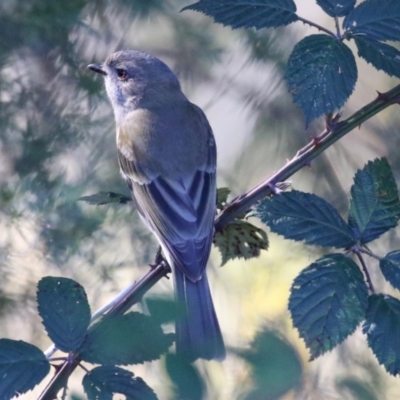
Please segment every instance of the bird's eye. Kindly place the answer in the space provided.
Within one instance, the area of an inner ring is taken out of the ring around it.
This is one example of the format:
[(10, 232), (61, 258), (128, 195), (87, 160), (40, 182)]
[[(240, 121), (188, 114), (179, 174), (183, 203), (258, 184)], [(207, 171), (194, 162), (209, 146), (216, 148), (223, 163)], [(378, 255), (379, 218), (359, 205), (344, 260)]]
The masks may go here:
[(117, 75), (120, 80), (124, 80), (127, 76), (128, 75), (126, 70), (124, 69), (119, 68), (117, 69), (116, 70)]

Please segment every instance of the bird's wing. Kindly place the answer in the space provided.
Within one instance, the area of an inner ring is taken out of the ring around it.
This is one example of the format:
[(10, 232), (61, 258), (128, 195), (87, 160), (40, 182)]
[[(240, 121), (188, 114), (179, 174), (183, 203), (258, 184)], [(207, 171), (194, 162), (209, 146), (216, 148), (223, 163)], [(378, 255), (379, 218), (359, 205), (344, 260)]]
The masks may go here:
[[(157, 236), (164, 250), (168, 252), (167, 258), (187, 276), (190, 280), (195, 281), (201, 278), (209, 257), (213, 234), (213, 223), (216, 207), (216, 147), (211, 129), (206, 118), (200, 109), (196, 107), (196, 111), (202, 120), (202, 127), (207, 130), (208, 150), (204, 157), (204, 161), (197, 170), (176, 179), (160, 176), (147, 176), (134, 159), (119, 152), (119, 159), (121, 168), (126, 178), (128, 179), (140, 214)], [(179, 153), (175, 156), (179, 158)]]

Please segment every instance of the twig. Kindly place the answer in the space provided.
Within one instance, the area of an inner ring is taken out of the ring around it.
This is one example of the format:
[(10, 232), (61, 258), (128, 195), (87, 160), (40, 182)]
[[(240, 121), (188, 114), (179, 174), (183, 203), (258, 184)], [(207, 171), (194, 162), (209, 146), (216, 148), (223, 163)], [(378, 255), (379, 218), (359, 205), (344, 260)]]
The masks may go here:
[[(243, 213), (260, 200), (270, 194), (277, 183), (282, 182), (301, 169), (338, 140), (382, 110), (399, 101), (400, 97), (400, 84), (387, 93), (381, 94), (373, 101), (345, 120), (333, 125), (325, 130), (308, 144), (298, 151), (294, 158), (290, 161), (280, 170), (248, 192), (236, 198), (215, 217), (215, 229), (221, 229), (238, 215)], [(125, 290), (123, 296), (117, 295), (118, 301), (112, 300), (113, 305), (104, 317), (123, 313), (142, 298), (144, 293), (169, 272), (169, 268), (162, 262), (150, 270), (143, 278), (131, 286), (130, 290)], [(62, 364), (38, 400), (53, 400), (61, 389), (66, 386), (69, 377), (80, 362), (79, 356), (72, 354), (67, 361)], [(368, 270), (365, 275), (369, 279)]]
[(335, 25), (337, 33), (337, 37), (340, 38), (342, 37), (341, 34), (339, 22), (339, 20), (337, 16), (334, 17), (335, 23)]
[(364, 247), (360, 247), (359, 250), (362, 253), (366, 254), (371, 257), (377, 260), (381, 261), (384, 257), (379, 256), (374, 253), (370, 250)]
[(374, 295), (375, 291), (370, 275), (367, 267), (360, 251), (358, 250), (354, 250), (354, 252), (358, 258), (360, 262), (364, 273), (370, 290)]

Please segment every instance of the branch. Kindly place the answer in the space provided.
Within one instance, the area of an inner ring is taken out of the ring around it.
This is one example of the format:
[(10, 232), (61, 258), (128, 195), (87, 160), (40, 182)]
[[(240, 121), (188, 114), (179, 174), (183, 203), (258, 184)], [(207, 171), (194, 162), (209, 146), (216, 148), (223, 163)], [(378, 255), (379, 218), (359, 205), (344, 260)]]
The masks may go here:
[[(325, 130), (304, 147), (280, 170), (248, 192), (236, 198), (215, 217), (215, 229), (221, 229), (238, 215), (244, 213), (252, 206), (263, 198), (273, 193), (274, 188), (278, 183), (286, 180), (292, 175), (307, 165), (315, 158), (338, 140), (373, 116), (391, 105), (400, 101), (400, 84), (387, 93), (379, 94), (378, 98), (367, 105), (347, 119), (335, 124)], [(120, 295), (110, 302), (111, 306), (103, 318), (123, 313), (134, 304), (141, 300), (142, 296), (156, 283), (170, 272), (169, 267), (163, 261), (150, 270), (147, 274)], [(62, 365), (58, 367), (56, 373), (38, 400), (53, 400), (61, 389), (67, 385), (68, 378), (80, 362), (79, 354), (70, 354), (68, 358)], [(93, 317), (98, 317), (98, 312)]]
[(312, 160), (348, 133), (378, 113), (391, 105), (400, 101), (400, 84), (388, 92), (381, 94), (373, 101), (361, 109), (345, 120), (334, 124), (332, 127), (328, 128), (319, 135), (311, 140), (306, 146), (299, 150), (295, 156), (282, 168), (266, 180), (262, 182), (246, 193), (236, 198), (229, 204), (216, 216), (215, 223), (216, 230), (221, 229), (237, 215), (245, 213), (252, 206), (260, 200), (273, 193), (273, 189), (277, 183), (285, 181), (296, 172), (305, 166), (310, 164)]

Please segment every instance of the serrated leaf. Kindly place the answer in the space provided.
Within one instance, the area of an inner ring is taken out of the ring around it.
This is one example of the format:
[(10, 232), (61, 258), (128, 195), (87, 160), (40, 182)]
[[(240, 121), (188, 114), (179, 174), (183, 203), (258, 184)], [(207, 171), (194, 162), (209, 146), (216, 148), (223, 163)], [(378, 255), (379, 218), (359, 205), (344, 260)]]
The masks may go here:
[(227, 199), (231, 191), (229, 188), (225, 187), (221, 188), (218, 188), (217, 191), (217, 208), (218, 210), (222, 210), (225, 206), (227, 202)]
[(306, 125), (319, 116), (328, 114), (343, 106), (353, 91), (357, 78), (357, 69), (354, 56), (351, 51), (346, 45), (330, 36), (321, 34), (306, 37), (295, 46), (289, 58), (285, 73), (288, 88), (294, 100), (301, 108), (305, 117)]
[(136, 312), (131, 312), (126, 314), (104, 319), (95, 325), (88, 333), (82, 346), (79, 350), (80, 357), (85, 361), (97, 364), (110, 365), (125, 365), (142, 363), (146, 361), (151, 361), (159, 358), (161, 354), (165, 353), (172, 344), (174, 339), (174, 334), (166, 334), (162, 331), (161, 326), (150, 317)]
[(42, 351), (36, 347), (26, 342), (7, 339), (0, 339), (0, 400), (8, 400), (32, 389), (46, 377), (50, 369), (50, 365)]
[(387, 254), (384, 258), (380, 260), (380, 268), (385, 278), (392, 286), (398, 290), (400, 290), (400, 250), (396, 250)]
[(358, 55), (374, 66), (376, 69), (381, 70), (391, 76), (400, 77), (400, 52), (394, 47), (378, 41), (366, 36), (361, 36), (357, 35), (352, 37), (354, 38), (358, 51)]
[(262, 221), (269, 226), (272, 231), (283, 236), (288, 239), (292, 239), (298, 241), (303, 241), (307, 244), (340, 248), (347, 248), (354, 244), (355, 242), (350, 229), (337, 211), (331, 205), (321, 198), (315, 195), (294, 190), (293, 191), (273, 196), (274, 197), (264, 199), (255, 209), (254, 215), (258, 216)]
[(222, 261), (221, 265), (223, 265), (231, 259), (240, 258), (248, 259), (259, 256), (261, 250), (267, 250), (268, 246), (268, 239), (266, 233), (261, 229), (245, 221), (239, 220), (234, 220), (223, 227), (222, 231), (217, 231), (214, 236), (214, 244), (217, 246), (221, 253)]
[(351, 191), (351, 200), (349, 214), (349, 224), (356, 238), (363, 244), (367, 243), (375, 239), (390, 229), (396, 226), (400, 217), (400, 203), (396, 183), (387, 160), (383, 158), (371, 161), (361, 170), (357, 171)]
[(364, 1), (348, 14), (343, 22), (343, 28), (354, 34), (363, 35), (379, 40), (385, 41), (389, 40), (396, 41), (400, 41), (400, 2), (397, 0), (367, 0)]
[(37, 300), (39, 313), (43, 321), (43, 324), (50, 338), (60, 350), (67, 352), (77, 350), (82, 343), (86, 334), (90, 321), (91, 315), (90, 308), (84, 288), (78, 283), (71, 279), (59, 277), (45, 277), (38, 282)]
[(366, 320), (363, 325), (363, 331), (367, 336), (368, 343), (373, 352), (381, 365), (383, 365), (390, 374), (397, 375), (400, 373), (400, 348), (399, 344), (400, 330), (400, 301), (388, 295), (371, 295), (369, 299)]
[(114, 394), (120, 394), (124, 395), (126, 400), (157, 400), (157, 397), (154, 392), (140, 377), (134, 378), (133, 373), (121, 368), (113, 366), (101, 366), (93, 369), (84, 376), (82, 383), (86, 394), (87, 394), (88, 400), (112, 400)]
[(84, 201), (90, 204), (95, 205), (103, 205), (111, 203), (125, 204), (132, 201), (132, 198), (124, 195), (122, 194), (111, 192), (104, 192), (102, 191), (95, 194), (87, 196), (80, 197), (78, 200), (80, 201)]
[(245, 1), (239, 0), (201, 0), (194, 4), (185, 7), (180, 11), (191, 10), (198, 11), (212, 17), (217, 22), (234, 29), (239, 28), (249, 28), (253, 27), (257, 29), (275, 27), (287, 25), (297, 20), (296, 10), (296, 6), (293, 0), (249, 0)]
[(290, 292), (289, 307), (294, 325), (298, 330), (300, 335), (304, 340), (311, 353), (311, 360), (326, 352), (331, 350), (347, 338), (364, 318), (368, 302), (368, 290), (363, 275), (355, 262), (341, 254), (330, 254), (319, 259), (303, 270), (294, 281)]
[(200, 400), (205, 398), (206, 387), (201, 376), (195, 367), (191, 364), (178, 356), (174, 354), (167, 354), (165, 362), (166, 362), (166, 369), (169, 376), (174, 385), (174, 394), (173, 398), (178, 399)]
[(337, 16), (342, 17), (348, 14), (354, 7), (356, 3), (356, 0), (317, 0), (317, 4), (329, 15), (333, 17)]
[[(281, 399), (284, 394), (293, 389), (301, 382), (302, 374), (302, 367), (300, 358), (295, 349), (275, 332), (267, 329), (258, 333), (251, 345), (250, 349), (240, 350), (236, 351), (237, 354), (250, 364), (251, 370), (251, 376), (254, 383), (254, 389), (244, 398), (247, 400), (270, 399)], [(267, 397), (264, 395), (268, 393)]]

